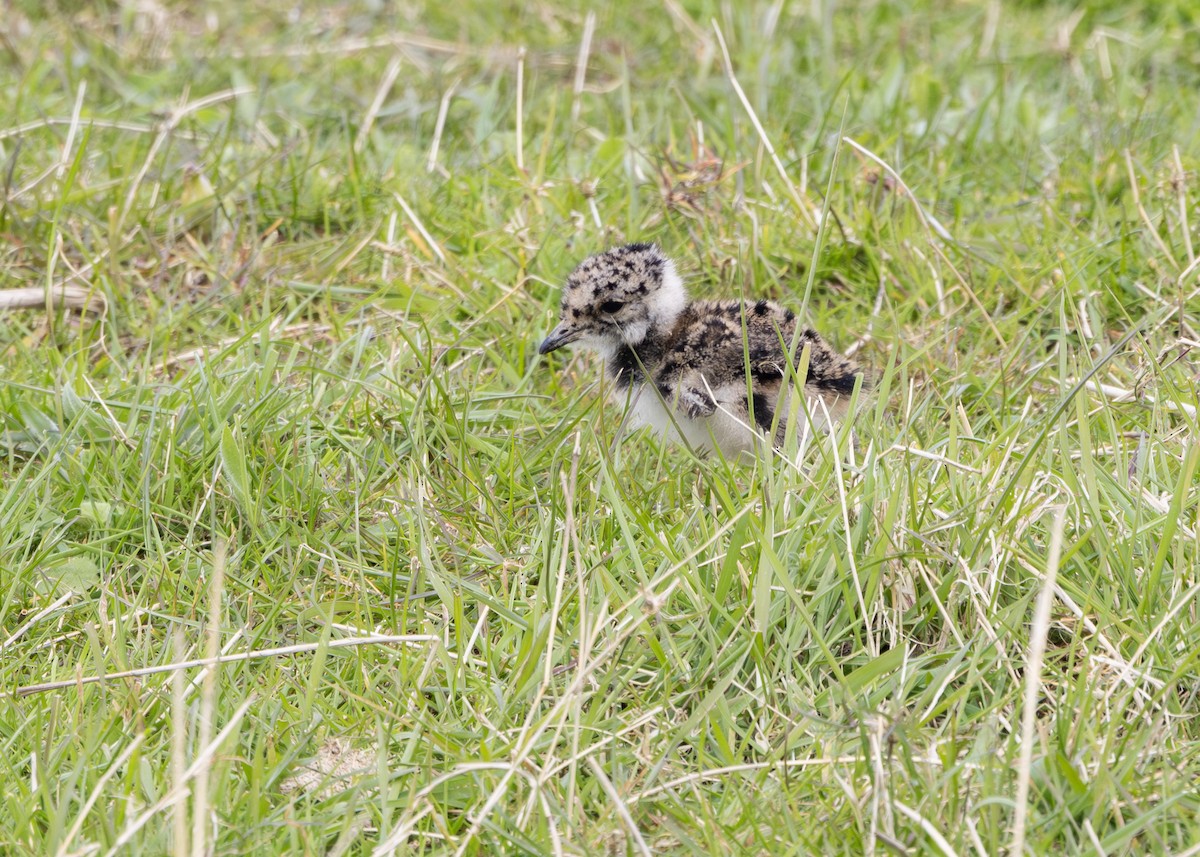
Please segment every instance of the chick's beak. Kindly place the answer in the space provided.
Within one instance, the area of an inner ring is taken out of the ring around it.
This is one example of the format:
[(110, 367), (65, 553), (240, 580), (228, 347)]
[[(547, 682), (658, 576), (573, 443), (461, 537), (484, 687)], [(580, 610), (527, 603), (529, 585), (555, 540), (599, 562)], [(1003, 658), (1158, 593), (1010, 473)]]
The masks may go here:
[(564, 322), (556, 327), (543, 341), (538, 348), (538, 354), (544, 355), (560, 348), (578, 339), (581, 335), (581, 331), (573, 329)]

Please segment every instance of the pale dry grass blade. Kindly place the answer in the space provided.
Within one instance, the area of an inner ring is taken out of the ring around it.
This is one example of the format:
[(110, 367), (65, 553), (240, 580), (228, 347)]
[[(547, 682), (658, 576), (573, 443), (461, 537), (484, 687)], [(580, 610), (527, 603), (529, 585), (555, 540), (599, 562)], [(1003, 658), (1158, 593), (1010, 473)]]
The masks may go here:
[(936, 826), (927, 818), (915, 810), (903, 803), (893, 800), (892, 805), (900, 814), (919, 825), (922, 830), (946, 857), (957, 857), (957, 853)]
[(1030, 643), (1027, 655), (1024, 675), (1025, 681), (1022, 708), (1020, 753), (1017, 765), (1017, 783), (1012, 838), (1009, 853), (1012, 857), (1022, 857), (1025, 849), (1026, 826), (1038, 705), (1042, 692), (1042, 672), (1063, 540), (1067, 507), (1061, 506), (1056, 513), (1053, 522), (1045, 571), (1036, 602), (1030, 630)]
[(848, 136), (842, 136), (842, 141), (876, 164), (888, 174), (912, 204), (923, 226), (944, 241), (951, 244), (957, 243), (949, 231), (942, 225), (938, 219), (925, 209), (899, 174), (893, 167), (865, 146)]
[(398, 77), (403, 66), (403, 57), (397, 53), (389, 63), (376, 91), (375, 95), (363, 118), (353, 145), (356, 152), (362, 152), (368, 140), (376, 119)]
[(141, 732), (130, 741), (119, 755), (109, 766), (96, 783), (84, 804), (79, 810), (71, 827), (64, 836), (55, 857), (66, 857), (70, 845), (79, 833), (88, 815), (99, 799), (104, 793), (104, 787), (116, 773), (120, 771), (129, 758), (143, 743), (146, 737), (146, 732)]
[(1190, 587), (1179, 597), (1126, 661), (1117, 678), (1105, 693), (1105, 700), (1110, 699), (1120, 685), (1131, 680), (1138, 672), (1134, 665), (1140, 662), (1149, 647), (1169, 625), (1179, 613), (1188, 608), (1195, 608), (1197, 595), (1200, 595), (1200, 583), (1196, 583)]
[[(434, 130), (426, 163), (426, 172), (432, 172), (438, 168), (438, 154), (451, 102), (460, 81), (454, 81), (446, 90), (441, 97)], [(388, 245), (392, 245), (394, 241), (394, 219), (390, 219), (387, 240)], [(391, 217), (394, 218), (394, 211)]]
[(240, 662), (250, 660), (314, 652), (323, 645), (330, 649), (336, 649), (366, 645), (401, 643), (412, 644), (438, 642), (440, 638), (433, 635), (375, 635), (366, 637), (332, 640), (327, 643), (305, 643), (195, 659), (182, 662), (110, 673), (100, 676), (82, 676), (78, 678), (19, 687), (15, 692), (16, 697), (90, 684), (188, 669)]
[(423, 223), (399, 192), (394, 192), (393, 195), (399, 205), (422, 237), (443, 264), (446, 262), (446, 255), (439, 244), (426, 229)]
[(7, 310), (41, 308), (51, 309), (56, 306), (62, 305), (70, 309), (98, 315), (106, 311), (106, 301), (102, 293), (72, 285), (57, 285), (49, 288), (37, 287), (28, 287), (12, 288), (0, 290), (0, 311)]
[(1145, 227), (1145, 233), (1150, 237), (1165, 259), (1169, 261), (1173, 267), (1179, 267), (1170, 250), (1164, 242), (1143, 203), (1135, 169), (1133, 163), (1131, 150), (1125, 149), (1124, 155), (1129, 181), (1129, 185), (1134, 204)]
[[(205, 660), (214, 660), (218, 657), (224, 616), (224, 587), (228, 546), (228, 541), (223, 538), (216, 541), (212, 559), (210, 585), (205, 627)], [(208, 853), (206, 842), (209, 817), (208, 795), (209, 785), (209, 769), (207, 759), (194, 776), (196, 783), (193, 791), (191, 852), (199, 857)], [(211, 670), (204, 676), (198, 708), (197, 747), (210, 746), (215, 719), (218, 670)]]
[(629, 835), (633, 840), (638, 852), (645, 857), (650, 857), (651, 852), (640, 830), (632, 818), (626, 803), (601, 766), (593, 757), (589, 756), (587, 760), (587, 764), (611, 802), (612, 807), (622, 821)]
[[(186, 745), (188, 730), (186, 695), (187, 686), (185, 674), (181, 669), (171, 674), (172, 705), (171, 756), (172, 782), (178, 787), (184, 782), (186, 769)], [(174, 857), (189, 857), (189, 833), (187, 800), (180, 800), (172, 807), (172, 840)], [(184, 660), (185, 643), (182, 629), (177, 627), (172, 635), (174, 659), (178, 662)]]
[(516, 99), (515, 152), (517, 168), (521, 173), (525, 173), (524, 152), (524, 84), (526, 52), (523, 46), (518, 50), (516, 62)]
[(737, 79), (723, 33), (718, 23), (714, 17), (712, 24), (723, 59), (727, 78), (758, 135), (760, 140), (790, 196), (798, 213), (807, 226), (815, 230), (818, 224), (809, 206), (792, 181), (758, 116)]
[[(845, 482), (846, 474), (838, 444), (836, 432), (829, 432), (828, 437), (831, 458), (835, 463), (834, 481), (837, 487), (844, 538), (846, 547), (845, 554), (850, 570), (869, 654), (872, 658), (879, 657), (880, 645), (873, 628), (873, 616), (866, 603), (864, 589), (855, 556)], [(829, 426), (834, 424), (823, 399), (818, 398), (817, 402), (823, 413), (824, 418)]]
[[(1145, 392), (1139, 394), (1132, 390), (1125, 389), (1116, 385), (1088, 380), (1085, 384), (1086, 389), (1098, 393), (1113, 402), (1133, 402), (1141, 400), (1153, 405), (1160, 403), (1153, 394)], [(1161, 402), (1162, 406), (1171, 409), (1181, 410), (1194, 419), (1198, 414), (1197, 406), (1184, 402), (1176, 402), (1167, 398)], [(1067, 386), (1069, 382), (1061, 381), (1062, 386)]]
[(256, 695), (250, 694), (233, 713), (228, 723), (209, 744), (200, 747), (195, 759), (190, 767), (185, 772), (183, 781), (177, 784), (162, 798), (128, 823), (111, 847), (106, 853), (105, 857), (116, 857), (147, 823), (165, 809), (173, 806), (178, 801), (185, 800), (188, 794), (187, 782), (198, 774), (207, 771), (216, 752), (236, 730), (250, 707), (258, 701)]
[(116, 232), (121, 232), (135, 201), (138, 192), (151, 169), (160, 151), (174, 133), (181, 122), (194, 113), (252, 92), (254, 88), (246, 86), (228, 89), (191, 101), (184, 101), (172, 111), (159, 127), (149, 150), (137, 172), (130, 183), (124, 202), (116, 219)]
[(708, 781), (719, 781), (728, 774), (765, 770), (778, 770), (782, 771), (815, 767), (819, 768), (842, 765), (854, 765), (863, 761), (859, 755), (841, 755), (837, 757), (783, 760), (777, 762), (749, 763), (711, 768), (684, 775), (644, 790), (630, 797), (631, 803), (649, 799), (682, 786)]
[(80, 117), (87, 86), (85, 79), (78, 84), (74, 108), (70, 120), (67, 137), (63, 145), (56, 175), (57, 179), (61, 181), (71, 164), (74, 144), (79, 129)]
[(38, 611), (19, 627), (12, 632), (6, 640), (0, 644), (0, 654), (1, 654), (41, 621), (55, 612), (76, 597), (76, 593), (68, 591), (47, 606)]
[[(77, 121), (73, 117), (49, 117), (28, 122), (6, 129), (0, 129), (0, 142), (8, 139), (20, 137), (40, 129), (64, 126), (70, 127)], [(116, 120), (89, 118), (87, 124), (91, 127), (99, 129), (122, 131), (138, 134), (148, 134), (157, 132), (156, 126), (148, 124)]]
[(581, 108), (581, 99), (586, 80), (587, 68), (596, 21), (596, 16), (594, 11), (589, 10), (586, 15), (576, 66), (573, 88), (573, 97), (571, 111), (571, 119), (573, 123), (578, 121)]

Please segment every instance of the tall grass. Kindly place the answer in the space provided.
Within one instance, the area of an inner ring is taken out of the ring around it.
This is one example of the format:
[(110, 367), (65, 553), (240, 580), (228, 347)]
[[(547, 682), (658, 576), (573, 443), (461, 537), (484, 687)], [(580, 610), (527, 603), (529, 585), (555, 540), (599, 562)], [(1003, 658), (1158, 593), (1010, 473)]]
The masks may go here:
[[(3, 854), (1198, 853), (1197, 622), (1197, 220), (1196, 14), (1190, 4), (804, 3), (523, 4), (168, 5), (115, 2), (7, 7), (0, 56), (0, 288), (86, 289), (92, 313), (57, 304), (0, 312), (0, 843)], [(837, 432), (792, 437), (782, 453), (753, 463), (724, 462), (625, 431), (588, 356), (536, 358), (565, 274), (586, 253), (628, 239), (655, 240), (679, 260), (694, 294), (778, 298), (871, 368), (878, 384)]]

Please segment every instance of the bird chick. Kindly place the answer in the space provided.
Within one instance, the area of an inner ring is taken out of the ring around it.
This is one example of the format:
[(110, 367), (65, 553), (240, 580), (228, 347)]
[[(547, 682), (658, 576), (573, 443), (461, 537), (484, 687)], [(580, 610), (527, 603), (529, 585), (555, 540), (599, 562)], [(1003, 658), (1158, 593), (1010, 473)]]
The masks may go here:
[(789, 350), (795, 342), (795, 367), (805, 346), (811, 351), (803, 389), (813, 421), (825, 428), (826, 414), (835, 419), (845, 416), (860, 368), (830, 347), (814, 330), (797, 328), (796, 314), (770, 301), (690, 300), (673, 262), (654, 244), (637, 243), (613, 248), (585, 259), (568, 277), (562, 291), (560, 322), (538, 348), (543, 355), (573, 343), (595, 350), (603, 357), (617, 394), (630, 400), (629, 425), (652, 427), (659, 435), (705, 450), (719, 449), (726, 456), (755, 451), (768, 440), (779, 446), (785, 436), (788, 405), (798, 377), (785, 378)]

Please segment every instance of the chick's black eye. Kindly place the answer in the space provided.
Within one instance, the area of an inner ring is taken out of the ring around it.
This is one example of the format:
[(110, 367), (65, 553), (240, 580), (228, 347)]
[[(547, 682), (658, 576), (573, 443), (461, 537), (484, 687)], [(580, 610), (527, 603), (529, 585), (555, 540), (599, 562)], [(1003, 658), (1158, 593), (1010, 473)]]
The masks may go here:
[(601, 304), (600, 311), (606, 314), (615, 314), (623, 308), (624, 302), (620, 301), (610, 300)]

